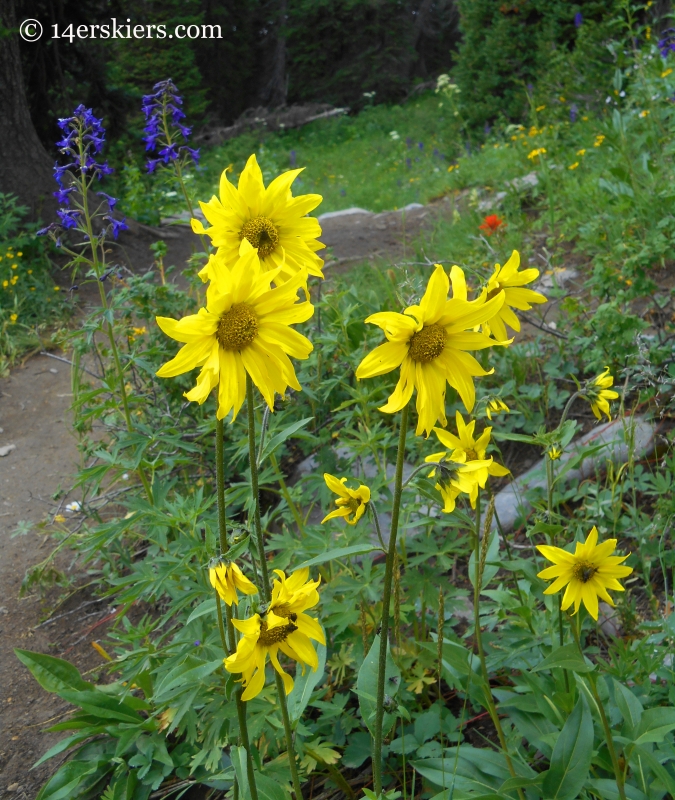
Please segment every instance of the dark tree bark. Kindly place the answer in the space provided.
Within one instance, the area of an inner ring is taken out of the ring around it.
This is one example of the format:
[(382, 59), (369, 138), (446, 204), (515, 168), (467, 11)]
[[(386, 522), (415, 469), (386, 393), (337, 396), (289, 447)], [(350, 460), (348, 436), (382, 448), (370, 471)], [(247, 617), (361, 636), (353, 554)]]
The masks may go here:
[(273, 63), (273, 71), (267, 93), (269, 107), (274, 108), (286, 105), (288, 84), (287, 75), (287, 67), (286, 40), (284, 31), (287, 15), (287, 0), (279, 0), (279, 14), (278, 18), (276, 42)]
[(16, 194), (21, 204), (29, 208), (31, 218), (51, 221), (57, 204), (52, 194), (55, 188), (52, 171), (53, 163), (39, 139), (30, 116), (23, 78), (18, 42), (18, 29), (16, 21), (14, 0), (0, 0), (0, 109), (0, 192)]

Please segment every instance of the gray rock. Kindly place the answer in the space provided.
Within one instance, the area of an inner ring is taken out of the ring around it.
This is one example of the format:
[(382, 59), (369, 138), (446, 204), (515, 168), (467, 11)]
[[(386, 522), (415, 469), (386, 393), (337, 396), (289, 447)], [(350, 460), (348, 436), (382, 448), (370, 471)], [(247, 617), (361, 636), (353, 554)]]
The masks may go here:
[(319, 223), (329, 219), (359, 214), (371, 215), (373, 212), (357, 207), (352, 207), (350, 208), (344, 209), (337, 211), (323, 213), (318, 217)]
[[(632, 439), (635, 458), (641, 459), (653, 450), (656, 430), (654, 424), (643, 417), (635, 417), (623, 419), (616, 419), (598, 426), (588, 433), (568, 445), (564, 454), (555, 463), (556, 474), (575, 455), (589, 445), (604, 445), (600, 451), (582, 461), (579, 467), (570, 470), (564, 477), (565, 482), (580, 481), (599, 471), (604, 471), (607, 460), (611, 460), (615, 465), (627, 462)], [(495, 510), (504, 533), (510, 531), (519, 517), (525, 517), (532, 506), (525, 496), (528, 491), (539, 488), (545, 491), (546, 485), (546, 474), (545, 459), (541, 459), (536, 465), (521, 475), (498, 493), (495, 498)], [(493, 529), (497, 527), (496, 517), (492, 524)]]
[(622, 634), (622, 626), (618, 610), (605, 602), (599, 602), (598, 624), (603, 633), (609, 637), (620, 637)]

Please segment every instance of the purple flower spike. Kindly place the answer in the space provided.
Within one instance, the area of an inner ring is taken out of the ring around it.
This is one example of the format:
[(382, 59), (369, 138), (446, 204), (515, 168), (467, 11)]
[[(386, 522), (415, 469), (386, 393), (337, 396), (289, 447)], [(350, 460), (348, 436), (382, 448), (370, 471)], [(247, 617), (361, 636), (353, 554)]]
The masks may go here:
[(149, 173), (155, 172), (159, 164), (169, 164), (182, 157), (190, 157), (197, 166), (199, 161), (199, 150), (184, 146), (179, 146), (177, 140), (180, 135), (186, 143), (193, 130), (181, 122), (186, 116), (182, 110), (183, 100), (178, 93), (178, 89), (170, 78), (155, 84), (153, 93), (143, 97), (142, 107), (146, 120), (143, 139), (147, 153), (156, 154), (159, 158), (149, 158), (145, 164)]
[(583, 15), (581, 12), (577, 12), (574, 17), (574, 23), (576, 28), (580, 28), (582, 26), (583, 22)]
[(107, 221), (111, 223), (112, 232), (114, 239), (117, 239), (120, 232), (129, 229), (129, 226), (125, 223), (126, 218), (119, 220), (114, 219), (111, 215), (107, 215), (103, 217), (104, 221)]
[(104, 197), (108, 204), (109, 208), (112, 213), (118, 201), (117, 199), (105, 193), (106, 192), (99, 191), (96, 195)]
[(77, 227), (77, 218), (80, 214), (80, 210), (64, 209), (58, 209), (57, 214), (61, 220), (61, 226), (66, 229)]

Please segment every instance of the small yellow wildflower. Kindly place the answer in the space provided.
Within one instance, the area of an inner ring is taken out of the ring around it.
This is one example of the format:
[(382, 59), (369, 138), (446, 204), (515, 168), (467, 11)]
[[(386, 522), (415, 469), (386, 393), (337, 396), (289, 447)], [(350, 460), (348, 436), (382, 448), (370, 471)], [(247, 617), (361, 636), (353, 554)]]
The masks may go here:
[(509, 407), (499, 398), (493, 398), (488, 401), (486, 408), (486, 414), (489, 420), (492, 420), (492, 415), (494, 414), (498, 415), (501, 413), (510, 413)]
[(577, 542), (574, 554), (560, 548), (546, 545), (538, 545), (537, 549), (554, 565), (538, 573), (538, 577), (547, 580), (555, 578), (554, 582), (544, 590), (544, 594), (550, 595), (559, 592), (566, 586), (561, 607), (564, 612), (574, 603), (574, 615), (578, 612), (582, 601), (592, 618), (598, 620), (598, 596), (613, 607), (615, 604), (607, 590), (625, 591), (617, 579), (626, 577), (634, 571), (631, 567), (620, 566), (628, 557), (612, 556), (617, 544), (617, 539), (609, 539), (598, 546), (598, 531), (594, 525), (584, 543)]
[(146, 327), (133, 327), (133, 333), (136, 337), (137, 336), (143, 335), (147, 333), (147, 331)]
[(275, 670), (282, 678), (287, 695), (291, 692), (295, 681), (281, 667), (278, 656), (279, 651), (303, 665), (309, 665), (315, 672), (318, 667), (318, 657), (311, 640), (325, 644), (325, 636), (318, 620), (303, 612), (319, 603), (318, 587), (319, 581), (309, 581), (309, 568), (297, 570), (288, 579), (281, 570), (275, 570), (280, 580), (275, 580), (272, 589), (272, 597), (267, 610), (263, 615), (256, 613), (247, 620), (233, 620), (233, 625), (242, 635), (238, 643), (236, 652), (225, 659), (224, 664), (227, 671), (233, 673), (241, 673), (245, 690), (241, 698), (246, 702), (259, 694), (265, 684), (265, 667), (268, 655)]
[(60, 287), (58, 286), (54, 286), (54, 291), (56, 292), (60, 291)]
[(579, 156), (584, 156), (586, 152), (586, 150), (587, 149), (583, 148), (579, 150), (575, 153)]
[(579, 162), (578, 161), (568, 166), (569, 171), (570, 170), (574, 170), (578, 168), (579, 164)]
[(606, 136), (602, 134), (597, 134), (596, 137), (594, 144), (594, 147), (600, 147), (604, 141), (606, 137)]
[(552, 445), (547, 452), (547, 456), (552, 460), (558, 460), (561, 456), (563, 452), (561, 448), (556, 445)]
[(672, 75), (673, 70), (672, 68), (668, 68), (661, 73), (661, 78), (663, 78), (668, 77), (671, 73)]
[(535, 111), (538, 112), (543, 111), (546, 107), (545, 103), (544, 105), (540, 105), (536, 107)]
[(563, 103), (566, 102), (566, 99), (563, 95), (559, 96), (559, 101)]
[(30, 275), (34, 272), (32, 271), (34, 270), (30, 269), (28, 271), (27, 269), (27, 274)]
[(238, 601), (237, 588), (244, 594), (249, 595), (256, 594), (258, 591), (254, 584), (246, 577), (238, 566), (233, 562), (227, 563), (220, 563), (215, 567), (209, 568), (209, 577), (211, 584), (216, 590), (223, 601), (230, 606), (234, 603), (238, 605)]
[(18, 268), (18, 264), (15, 263), (11, 265), (11, 269), (14, 270), (16, 270)]
[(3, 280), (3, 288), (7, 288), (9, 285), (9, 281), (7, 280)]
[(18, 251), (20, 252), (17, 252), (16, 256), (19, 257), (19, 258), (23, 256), (23, 255), (22, 251)]
[(17, 321), (18, 317), (17, 313), (12, 313), (10, 316), (10, 321), (11, 323), (15, 323)]
[(645, 118), (649, 115), (650, 111), (648, 110), (644, 110), (640, 111), (639, 115), (641, 118)]
[(533, 150), (528, 154), (527, 158), (533, 160), (536, 158), (541, 155), (546, 154), (547, 151), (546, 148), (537, 148)]
[(611, 419), (609, 401), (619, 398), (618, 392), (610, 389), (614, 381), (613, 375), (609, 374), (609, 367), (605, 367), (604, 372), (594, 378), (584, 390), (582, 396), (590, 402), (592, 412), (599, 421), (604, 413), (610, 421)]
[(12, 286), (16, 284), (18, 280), (19, 276), (18, 275), (14, 275), (10, 280), (10, 282)]
[(331, 518), (343, 517), (348, 524), (355, 525), (365, 512), (367, 504), (370, 500), (370, 490), (366, 485), (361, 485), (356, 489), (350, 489), (344, 485), (347, 477), (339, 479), (328, 473), (324, 473), (324, 479), (329, 489), (339, 497), (335, 502), (337, 508), (332, 511), (322, 520), (322, 524)]
[(59, 514), (56, 514), (54, 518), (54, 522), (59, 524), (63, 523), (67, 520), (66, 519), (63, 515)]

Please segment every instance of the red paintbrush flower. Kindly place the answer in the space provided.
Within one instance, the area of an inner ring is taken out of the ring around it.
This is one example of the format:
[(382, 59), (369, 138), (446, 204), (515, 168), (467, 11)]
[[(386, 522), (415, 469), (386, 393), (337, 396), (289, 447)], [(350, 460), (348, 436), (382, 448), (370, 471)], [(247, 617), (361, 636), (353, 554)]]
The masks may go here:
[(492, 214), (485, 217), (483, 223), (479, 227), (479, 229), (485, 231), (486, 235), (491, 235), (503, 226), (505, 226), (505, 221), (495, 214)]

